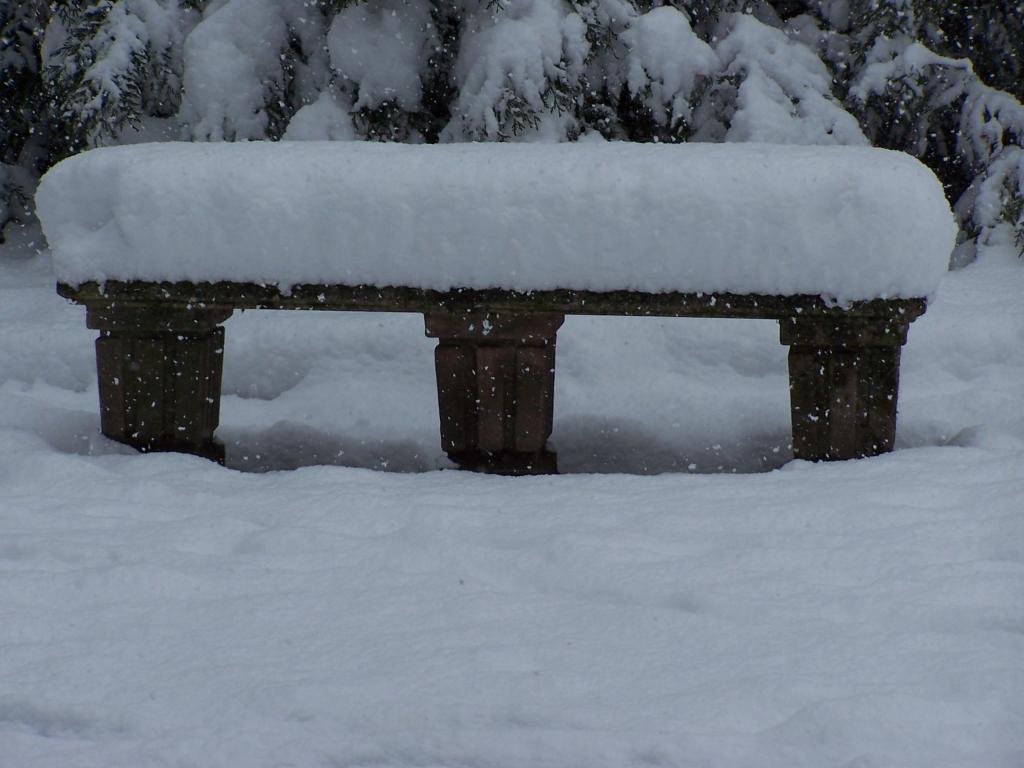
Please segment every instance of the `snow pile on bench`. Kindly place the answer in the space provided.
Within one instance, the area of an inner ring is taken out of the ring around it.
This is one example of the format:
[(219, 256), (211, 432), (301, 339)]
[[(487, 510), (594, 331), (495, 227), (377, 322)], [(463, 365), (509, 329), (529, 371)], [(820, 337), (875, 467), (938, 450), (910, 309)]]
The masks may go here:
[(957, 230), (939, 182), (925, 166), (901, 153), (858, 147), (804, 147), (746, 144), (646, 145), (615, 143), (414, 146), (344, 142), (258, 143), (227, 144), (166, 143), (97, 149), (68, 159), (47, 173), (36, 200), (59, 280), (74, 285), (93, 280), (232, 281), (290, 286), (302, 283), (335, 283), (439, 289), (468, 288), (621, 290), (825, 295), (841, 301), (931, 295), (945, 270)]

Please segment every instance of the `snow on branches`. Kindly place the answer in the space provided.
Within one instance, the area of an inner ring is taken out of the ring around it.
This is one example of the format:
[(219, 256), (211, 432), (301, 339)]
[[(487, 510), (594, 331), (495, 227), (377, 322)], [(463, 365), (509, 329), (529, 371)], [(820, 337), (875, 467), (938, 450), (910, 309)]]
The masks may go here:
[[(1024, 144), (1024, 106), (1008, 93), (986, 86), (975, 74), (970, 60), (939, 55), (920, 43), (904, 35), (896, 38), (879, 37), (867, 52), (864, 65), (849, 91), (849, 101), (854, 112), (859, 114), (874, 144), (904, 151), (930, 161), (954, 198), (956, 211), (969, 255), (975, 241), (1012, 238), (1024, 249), (1024, 162), (1021, 148)], [(958, 255), (958, 262), (971, 258)]]
[(205, 140), (310, 139), (420, 142), (570, 140), (586, 137), (639, 141), (764, 141), (801, 144), (870, 144), (909, 152), (933, 167), (956, 206), (965, 242), (1011, 235), (1024, 245), (1021, 156), (1024, 116), (1019, 79), (1024, 53), (1021, 3), (995, 4), (972, 0), (939, 3), (922, 0), (63, 0), (0, 0), (0, 81), (1, 137), (0, 224), (12, 215), (34, 176), (60, 158), (93, 145), (131, 140), (137, 128), (148, 138)]
[(227, 0), (209, 6), (202, 19), (187, 38), (184, 47), (184, 102), (181, 114), (190, 138), (202, 140), (242, 140), (280, 138), (303, 99), (314, 99), (325, 63), (322, 55), (324, 30), (321, 15), (305, 0)]
[(717, 29), (718, 43), (714, 49), (722, 63), (712, 85), (701, 95), (697, 140), (753, 141), (804, 144), (867, 144), (857, 122), (831, 94), (832, 76), (814, 50), (788, 36), (783, 30), (770, 27), (750, 15), (735, 14), (726, 18)]
[(560, 0), (503, 0), (474, 6), (466, 4), (459, 51), (454, 70), (455, 83), (459, 93), (452, 107), (452, 119), (442, 136), (449, 140), (506, 140), (535, 134), (559, 141), (578, 131), (573, 113), (579, 91), (582, 66), (588, 50), (583, 20)]
[(64, 151), (76, 151), (118, 138), (127, 127), (137, 127), (145, 115), (171, 116), (177, 112), (180, 102), (182, 70), (180, 52), (190, 13), (178, 0), (99, 0), (95, 2), (68, 0), (54, 6), (55, 12), (46, 31), (42, 53), (45, 82), (53, 98), (54, 118), (62, 122)]

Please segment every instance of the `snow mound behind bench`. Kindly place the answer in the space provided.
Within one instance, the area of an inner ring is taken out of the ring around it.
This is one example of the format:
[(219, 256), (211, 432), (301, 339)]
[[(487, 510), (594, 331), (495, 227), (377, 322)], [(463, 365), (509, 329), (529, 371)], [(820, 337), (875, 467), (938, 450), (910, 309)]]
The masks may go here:
[(626, 143), (401, 145), (346, 142), (254, 143), (203, 144), (169, 143), (102, 148), (73, 157), (52, 168), (41, 183), (36, 200), (59, 280), (74, 285), (93, 280), (232, 281), (290, 286), (302, 283), (397, 285), (429, 289), (473, 288), (622, 290), (824, 295), (841, 301), (931, 295), (945, 270), (957, 230), (939, 182), (927, 168), (906, 154), (859, 147), (804, 147), (746, 144), (643, 145)]

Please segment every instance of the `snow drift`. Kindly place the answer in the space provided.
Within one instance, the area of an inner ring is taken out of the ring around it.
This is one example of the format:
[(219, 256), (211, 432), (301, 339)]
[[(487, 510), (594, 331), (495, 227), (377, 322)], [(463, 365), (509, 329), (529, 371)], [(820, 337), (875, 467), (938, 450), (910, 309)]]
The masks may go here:
[(925, 166), (905, 154), (861, 147), (745, 145), (652, 145), (605, 143), (538, 145), (467, 144), (432, 146), (315, 142), (283, 144), (257, 142), (233, 144), (169, 143), (102, 148), (67, 159), (45, 175), (37, 196), (38, 212), (53, 250), (57, 279), (73, 285), (92, 280), (243, 281), (290, 286), (300, 283), (403, 285), (430, 289), (477, 288), (735, 292), (782, 295), (815, 294), (843, 300), (932, 295), (945, 269), (957, 230), (939, 182)]

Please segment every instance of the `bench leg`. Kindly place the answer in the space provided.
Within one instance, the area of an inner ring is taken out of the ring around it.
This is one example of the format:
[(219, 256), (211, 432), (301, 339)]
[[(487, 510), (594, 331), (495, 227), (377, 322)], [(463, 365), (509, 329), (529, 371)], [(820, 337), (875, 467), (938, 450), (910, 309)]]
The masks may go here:
[(508, 475), (556, 473), (556, 455), (546, 447), (552, 430), (556, 333), (565, 318), (561, 313), (532, 313), (514, 314), (501, 312), (457, 313), (429, 313), (425, 317), (427, 336), (440, 339), (435, 354), (442, 445), (450, 458), (462, 468)]
[(886, 319), (807, 320), (795, 318), (781, 321), (781, 341), (789, 346), (789, 369), (794, 457), (810, 461), (851, 459), (877, 455), (893, 450), (895, 439), (900, 355), (909, 323)]
[(88, 325), (100, 331), (96, 346), (102, 433), (108, 437), (143, 451), (173, 451), (193, 454), (224, 463), (224, 447), (213, 438), (218, 424), (225, 330), (218, 325), (231, 315), (231, 309), (195, 308), (160, 309), (104, 305), (89, 307)]

